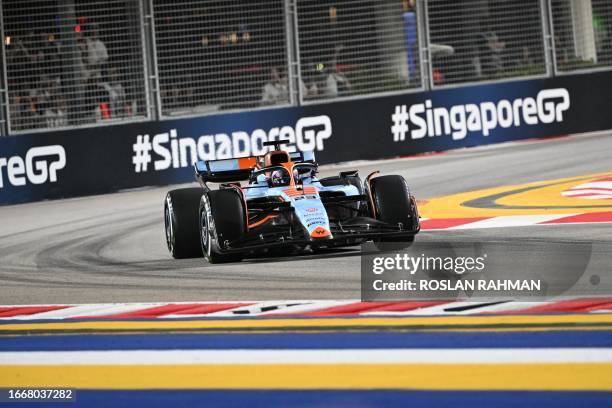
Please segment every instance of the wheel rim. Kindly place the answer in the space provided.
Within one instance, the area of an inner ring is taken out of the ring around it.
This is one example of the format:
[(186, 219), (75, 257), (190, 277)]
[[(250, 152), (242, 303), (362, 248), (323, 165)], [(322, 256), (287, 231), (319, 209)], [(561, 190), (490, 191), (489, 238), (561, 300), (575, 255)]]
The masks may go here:
[(172, 222), (172, 218), (171, 213), (167, 205), (165, 208), (165, 229), (167, 245), (170, 252), (173, 252), (174, 244), (174, 234)]
[(204, 254), (208, 254), (209, 235), (208, 222), (206, 211), (207, 210), (203, 209), (200, 214), (201, 234), (200, 232), (201, 239), (201, 243)]

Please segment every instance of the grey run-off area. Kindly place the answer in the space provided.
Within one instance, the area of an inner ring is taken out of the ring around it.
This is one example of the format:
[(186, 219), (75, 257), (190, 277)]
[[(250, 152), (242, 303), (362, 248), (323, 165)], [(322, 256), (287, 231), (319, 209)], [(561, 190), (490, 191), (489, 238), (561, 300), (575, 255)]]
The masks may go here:
[[(64, 303), (187, 301), (296, 299), (355, 299), (360, 297), (360, 247), (288, 257), (259, 258), (228, 265), (208, 265), (204, 259), (172, 260), (165, 246), (163, 224), (163, 199), (169, 186), (107, 195), (12, 206), (0, 208), (0, 304), (41, 304)], [(363, 176), (376, 169), (387, 174), (400, 174), (406, 177), (416, 197), (422, 199), (484, 188), (602, 172), (612, 170), (612, 134), (596, 134), (544, 141), (509, 144), (453, 151), (446, 154), (348, 165), (326, 166), (321, 169), (322, 175), (330, 175), (342, 169), (358, 168)], [(421, 232), (416, 239), (429, 242), (469, 239), (475, 241), (520, 242), (526, 240), (612, 243), (612, 227), (608, 224), (592, 225), (584, 224), (474, 230)]]

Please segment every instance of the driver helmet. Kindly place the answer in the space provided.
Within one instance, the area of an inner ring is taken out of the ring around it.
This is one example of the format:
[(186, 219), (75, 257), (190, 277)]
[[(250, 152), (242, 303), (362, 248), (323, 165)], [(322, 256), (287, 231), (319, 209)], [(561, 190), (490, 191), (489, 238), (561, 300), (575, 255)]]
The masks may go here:
[(271, 184), (274, 187), (281, 186), (285, 184), (286, 184), (285, 178), (283, 176), (284, 172), (281, 170), (274, 170), (270, 176)]

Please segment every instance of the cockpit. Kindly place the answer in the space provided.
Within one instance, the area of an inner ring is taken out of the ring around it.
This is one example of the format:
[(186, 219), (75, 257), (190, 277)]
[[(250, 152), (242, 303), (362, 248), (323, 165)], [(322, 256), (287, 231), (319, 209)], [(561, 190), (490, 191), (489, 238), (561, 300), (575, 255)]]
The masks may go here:
[(257, 184), (263, 185), (267, 185), (270, 187), (280, 187), (294, 185), (310, 184), (312, 181), (316, 172), (316, 165), (309, 163), (296, 163), (291, 167), (277, 166), (273, 165), (255, 172), (254, 177)]

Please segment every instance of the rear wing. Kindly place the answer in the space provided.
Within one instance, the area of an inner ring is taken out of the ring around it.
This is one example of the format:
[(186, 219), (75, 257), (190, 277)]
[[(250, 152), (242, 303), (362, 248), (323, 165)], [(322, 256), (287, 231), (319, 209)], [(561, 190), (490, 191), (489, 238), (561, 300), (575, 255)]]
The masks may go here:
[[(226, 183), (244, 181), (248, 180), (252, 173), (258, 166), (258, 158), (254, 155), (249, 157), (229, 159), (201, 161), (197, 161), (194, 166), (197, 178), (205, 183), (209, 182), (216, 183)], [(309, 163), (314, 163), (315, 159), (314, 152), (310, 151), (301, 152), (298, 151), (290, 153), (290, 160), (296, 163), (304, 162)]]
[(196, 176), (203, 182), (224, 183), (244, 181), (248, 180), (253, 170), (257, 165), (257, 157), (251, 156), (249, 157), (232, 159), (201, 161), (196, 162), (195, 166)]

